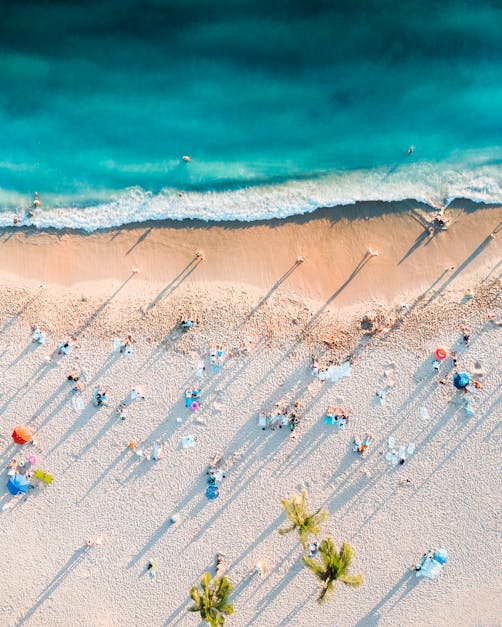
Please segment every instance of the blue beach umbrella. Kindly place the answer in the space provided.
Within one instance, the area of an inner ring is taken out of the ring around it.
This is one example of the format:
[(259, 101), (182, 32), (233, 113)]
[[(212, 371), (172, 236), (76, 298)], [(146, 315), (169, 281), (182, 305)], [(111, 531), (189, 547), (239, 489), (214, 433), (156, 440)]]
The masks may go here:
[(206, 491), (206, 496), (209, 500), (213, 500), (217, 498), (219, 495), (219, 490), (217, 486), (215, 485), (208, 485)]
[(456, 373), (453, 378), (453, 384), (456, 388), (460, 390), (465, 388), (469, 385), (470, 381), (470, 378), (468, 374), (464, 372), (460, 372), (462, 373)]
[(23, 494), (27, 492), (30, 484), (24, 475), (16, 474), (9, 478), (7, 483), (7, 487), (10, 493), (15, 496), (21, 494)]

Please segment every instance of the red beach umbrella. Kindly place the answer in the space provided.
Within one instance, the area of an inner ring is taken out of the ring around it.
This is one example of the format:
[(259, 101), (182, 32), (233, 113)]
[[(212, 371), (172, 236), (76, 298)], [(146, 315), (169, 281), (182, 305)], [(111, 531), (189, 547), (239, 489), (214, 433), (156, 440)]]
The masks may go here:
[(20, 445), (23, 445), (32, 441), (32, 434), (29, 428), (25, 426), (16, 426), (12, 433), (12, 438), (14, 442)]
[(441, 347), (437, 347), (435, 351), (435, 355), (438, 360), (444, 360), (447, 356), (447, 351), (443, 348)]

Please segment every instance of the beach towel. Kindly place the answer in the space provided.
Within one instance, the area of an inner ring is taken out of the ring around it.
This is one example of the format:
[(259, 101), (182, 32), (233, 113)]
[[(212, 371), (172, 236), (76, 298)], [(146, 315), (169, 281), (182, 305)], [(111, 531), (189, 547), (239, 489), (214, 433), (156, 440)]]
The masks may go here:
[(351, 375), (351, 371), (350, 362), (343, 362), (340, 366), (336, 366), (332, 365), (328, 367), (327, 372), (327, 377), (331, 382), (335, 382), (342, 378), (348, 377)]
[(84, 403), (81, 397), (75, 395), (72, 399), (72, 405), (74, 410), (77, 411), (81, 411), (84, 407)]
[(34, 477), (50, 485), (53, 481), (53, 476), (47, 473), (46, 473), (40, 469), (36, 469), (34, 473)]
[(186, 449), (189, 448), (193, 448), (195, 445), (195, 440), (194, 436), (188, 435), (183, 437), (181, 442), (182, 446), (182, 448)]

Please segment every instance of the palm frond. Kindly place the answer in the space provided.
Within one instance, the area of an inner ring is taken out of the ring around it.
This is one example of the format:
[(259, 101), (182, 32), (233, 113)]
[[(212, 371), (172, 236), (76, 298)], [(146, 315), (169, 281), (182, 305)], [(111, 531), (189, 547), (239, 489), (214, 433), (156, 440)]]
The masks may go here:
[(189, 595), (195, 603), (187, 608), (189, 612), (199, 612), (202, 620), (206, 621), (213, 627), (217, 627), (224, 624), (224, 618), (223, 613), (229, 615), (233, 613), (233, 606), (229, 602), (229, 596), (234, 587), (226, 577), (215, 577), (211, 583), (211, 574), (207, 572), (202, 575), (200, 582), (200, 588), (194, 585), (190, 590)]
[(318, 560), (311, 559), (303, 555), (302, 560), (305, 566), (317, 577), (322, 581), (325, 579), (326, 571), (322, 564), (317, 561)]
[(221, 612), (227, 615), (232, 615), (234, 612), (234, 608), (232, 604), (228, 603), (229, 604), (224, 605), (219, 608), (220, 612)]
[(352, 548), (347, 542), (343, 542), (339, 553), (340, 563), (343, 569), (345, 570), (349, 568), (352, 562), (354, 553)]
[(200, 605), (201, 601), (201, 596), (199, 590), (197, 586), (193, 586), (190, 590), (189, 594), (195, 604)]
[(295, 525), (291, 525), (288, 527), (279, 528), (278, 531), (280, 535), (284, 535), (288, 533), (289, 533), (295, 529)]
[(362, 574), (356, 575), (354, 576), (343, 574), (337, 578), (342, 582), (347, 585), (354, 588), (360, 587), (364, 582), (364, 578)]

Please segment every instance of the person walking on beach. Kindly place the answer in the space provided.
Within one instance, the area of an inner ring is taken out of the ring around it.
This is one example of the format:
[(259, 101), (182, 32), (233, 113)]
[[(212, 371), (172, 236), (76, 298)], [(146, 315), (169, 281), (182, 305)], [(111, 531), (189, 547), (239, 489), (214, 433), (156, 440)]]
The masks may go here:
[(470, 330), (467, 328), (463, 328), (462, 330), (463, 336), (463, 340), (465, 345), (467, 345), (469, 344), (470, 336)]

